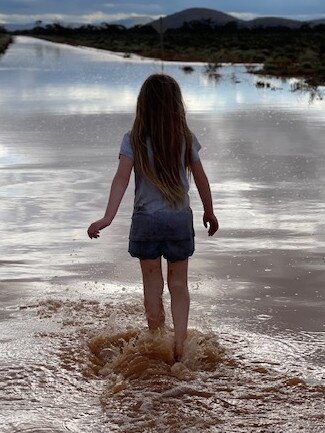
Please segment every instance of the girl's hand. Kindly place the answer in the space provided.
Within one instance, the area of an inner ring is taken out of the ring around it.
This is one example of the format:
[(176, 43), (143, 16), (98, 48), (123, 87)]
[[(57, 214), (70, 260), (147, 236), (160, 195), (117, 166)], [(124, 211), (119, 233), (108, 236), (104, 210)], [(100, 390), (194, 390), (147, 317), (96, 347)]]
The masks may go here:
[(95, 222), (90, 225), (87, 231), (90, 238), (97, 238), (101, 235), (99, 235), (99, 231), (105, 228), (110, 225), (111, 222), (104, 218), (101, 219)]
[(204, 213), (203, 218), (203, 223), (206, 229), (208, 226), (209, 223), (208, 235), (210, 236), (212, 236), (215, 234), (219, 227), (219, 224), (217, 219), (215, 215), (214, 214), (210, 214)]

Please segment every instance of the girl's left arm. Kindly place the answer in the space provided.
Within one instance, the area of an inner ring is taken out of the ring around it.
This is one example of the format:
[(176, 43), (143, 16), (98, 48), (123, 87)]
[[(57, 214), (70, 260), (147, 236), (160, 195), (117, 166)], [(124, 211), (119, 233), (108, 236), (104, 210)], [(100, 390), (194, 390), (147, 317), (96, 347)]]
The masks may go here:
[(103, 229), (111, 224), (117, 212), (122, 199), (129, 182), (130, 177), (133, 166), (133, 161), (124, 155), (120, 155), (119, 165), (111, 185), (110, 193), (106, 210), (104, 217), (101, 219), (96, 221), (89, 226), (88, 231), (88, 236), (91, 238), (99, 238), (99, 231)]

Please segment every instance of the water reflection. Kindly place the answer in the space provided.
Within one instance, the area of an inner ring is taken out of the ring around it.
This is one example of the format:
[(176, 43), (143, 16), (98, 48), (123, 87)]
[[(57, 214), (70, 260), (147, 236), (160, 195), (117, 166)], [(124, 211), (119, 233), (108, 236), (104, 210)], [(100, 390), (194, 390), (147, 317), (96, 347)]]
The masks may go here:
[[(187, 108), (191, 112), (232, 112), (241, 107), (251, 109), (257, 105), (287, 107), (294, 105), (298, 108), (305, 108), (312, 101), (313, 110), (318, 110), (323, 117), (322, 103), (318, 98), (309, 96), (308, 92), (298, 95), (293, 92), (286, 92), (297, 82), (283, 81), (273, 78), (268, 80), (272, 89), (279, 89), (274, 93), (270, 88), (260, 89), (254, 85), (260, 78), (247, 73), (246, 66), (224, 66), (216, 72), (209, 72), (204, 64), (193, 64), (194, 71), (190, 74), (185, 73), (178, 63), (163, 63), (156, 61), (141, 60), (137, 57), (125, 58), (121, 55), (90, 49), (85, 49), (55, 44), (26, 37), (17, 37), (16, 42), (1, 60), (0, 73), (4, 80), (0, 97), (0, 105), (11, 111), (24, 111), (62, 113), (68, 114), (81, 113), (133, 112), (139, 88), (148, 74), (162, 71), (162, 66), (165, 72), (171, 74), (181, 83)], [(9, 69), (11, 74), (5, 74)]]
[[(121, 137), (132, 125), (136, 95), (143, 80), (149, 73), (162, 70), (160, 62), (130, 58), (94, 50), (57, 45), (28, 38), (17, 38), (17, 42), (0, 60), (0, 174), (1, 178), (0, 237), (1, 280), (0, 299), (1, 354), (0, 364), (0, 431), (40, 431), (39, 410), (46, 421), (45, 431), (67, 430), (78, 432), (108, 431), (98, 399), (116, 431), (143, 431), (144, 398), (157, 411), (147, 419), (148, 429), (168, 408), (172, 430), (176, 420), (184, 421), (184, 427), (206, 432), (220, 417), (224, 433), (246, 432), (249, 419), (251, 431), (259, 427), (267, 431), (260, 412), (275, 415), (268, 424), (275, 432), (292, 431), (291, 412), (298, 403), (303, 416), (295, 427), (318, 429), (322, 388), (306, 385), (324, 381), (322, 346), (324, 334), (324, 184), (325, 174), (323, 133), (324, 127), (324, 101), (314, 99), (311, 105), (308, 94), (290, 92), (290, 81), (268, 80), (270, 87), (256, 88), (257, 77), (246, 74), (246, 67), (223, 67), (220, 80), (210, 80), (204, 75), (203, 65), (195, 64), (192, 74), (185, 74), (178, 64), (164, 64), (165, 71), (174, 75), (181, 83), (189, 112), (188, 121), (202, 144), (201, 156), (208, 175), (221, 228), (216, 238), (209, 239), (201, 223), (202, 207), (196, 190), (191, 191), (191, 201), (195, 217), (196, 253), (190, 262), (190, 281), (192, 304), (190, 323), (194, 335), (201, 337), (197, 330), (212, 330), (215, 341), (223, 345), (233, 365), (222, 361), (215, 370), (198, 374), (190, 386), (179, 386), (177, 375), (170, 380), (169, 375), (130, 382), (112, 397), (109, 382), (119, 380), (106, 364), (106, 378), (82, 377), (81, 364), (96, 371), (106, 360), (87, 352), (87, 341), (96, 335), (99, 342), (128, 334), (130, 325), (144, 329), (142, 293), (138, 263), (127, 255), (127, 246), (134, 186), (129, 187), (113, 227), (94, 243), (87, 239), (85, 229), (105, 208), (109, 184), (116, 168)], [(161, 361), (154, 346), (153, 373)], [(201, 340), (188, 348), (201, 351), (205, 343)], [(144, 364), (135, 362), (132, 367), (141, 372)], [(141, 338), (132, 343), (137, 351)], [(130, 424), (125, 413), (134, 415)], [(200, 424), (200, 413), (207, 422)], [(190, 423), (186, 416), (195, 413)], [(152, 354), (150, 343), (146, 348)]]

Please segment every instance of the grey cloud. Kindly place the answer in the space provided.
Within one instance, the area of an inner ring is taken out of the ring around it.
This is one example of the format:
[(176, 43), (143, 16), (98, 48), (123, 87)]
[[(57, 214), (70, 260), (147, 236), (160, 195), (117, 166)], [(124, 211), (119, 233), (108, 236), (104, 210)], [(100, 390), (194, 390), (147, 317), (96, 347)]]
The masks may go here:
[(1, 5), (0, 16), (4, 17), (11, 14), (26, 16), (26, 21), (28, 21), (28, 16), (32, 16), (46, 14), (59, 14), (63, 16), (79, 16), (102, 12), (107, 14), (128, 13), (137, 13), (143, 15), (149, 15), (168, 14), (192, 7), (205, 7), (232, 13), (247, 13), (255, 15), (296, 16), (308, 15), (325, 16), (325, 5), (324, 0), (279, 0), (265, 0), (261, 1), (255, 0), (200, 0), (166, 0), (162, 2), (153, 3), (149, 0), (142, 0), (139, 2), (127, 0), (91, 0), (76, 0), (72, 1), (60, 0), (2, 0)]

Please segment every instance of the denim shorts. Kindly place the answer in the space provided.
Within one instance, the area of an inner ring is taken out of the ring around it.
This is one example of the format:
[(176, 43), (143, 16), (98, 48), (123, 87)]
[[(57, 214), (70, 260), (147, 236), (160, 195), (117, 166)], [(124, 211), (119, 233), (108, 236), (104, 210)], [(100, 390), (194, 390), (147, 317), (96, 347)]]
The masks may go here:
[(166, 210), (151, 212), (139, 211), (133, 212), (129, 239), (133, 241), (155, 241), (189, 239), (195, 235), (193, 227), (193, 214), (191, 208), (186, 208), (180, 211), (174, 211)]
[(171, 262), (174, 262), (186, 259), (194, 253), (194, 237), (188, 239), (182, 240), (169, 240), (157, 241), (153, 240), (147, 241), (129, 241), (129, 252), (132, 257), (140, 258), (140, 260), (151, 259), (155, 259), (162, 256), (167, 260)]

